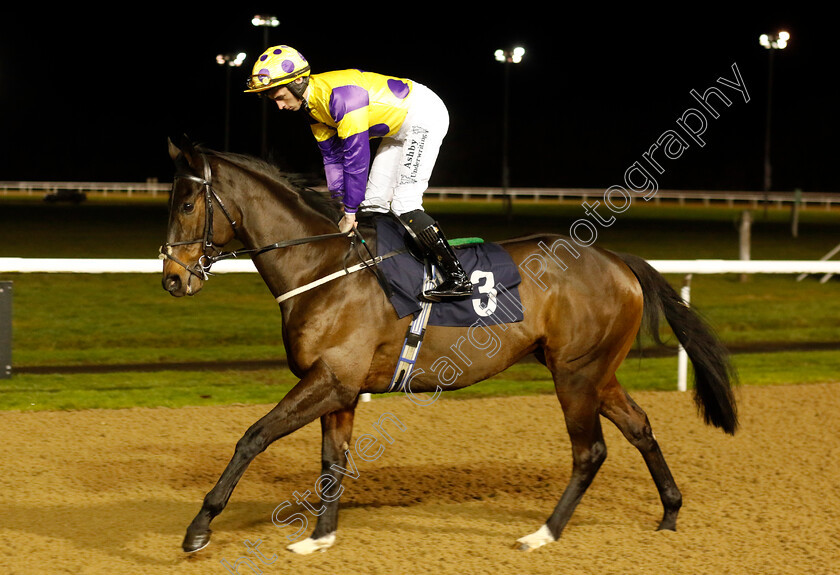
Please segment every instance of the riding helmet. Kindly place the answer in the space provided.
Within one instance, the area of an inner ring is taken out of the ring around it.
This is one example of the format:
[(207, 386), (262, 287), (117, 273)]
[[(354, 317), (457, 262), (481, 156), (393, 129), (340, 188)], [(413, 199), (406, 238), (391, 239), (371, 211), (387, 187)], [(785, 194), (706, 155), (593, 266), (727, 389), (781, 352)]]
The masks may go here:
[(253, 67), (252, 74), (248, 79), (246, 92), (260, 92), (289, 84), (298, 78), (310, 76), (310, 66), (306, 59), (295, 49), (286, 45), (279, 45), (267, 49), (256, 61)]

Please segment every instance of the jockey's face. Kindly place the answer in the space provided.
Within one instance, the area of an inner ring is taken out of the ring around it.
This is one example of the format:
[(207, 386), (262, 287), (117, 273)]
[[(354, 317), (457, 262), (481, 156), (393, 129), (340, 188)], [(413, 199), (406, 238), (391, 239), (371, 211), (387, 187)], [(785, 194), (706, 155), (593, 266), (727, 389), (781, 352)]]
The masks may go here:
[(285, 86), (280, 87), (268, 92), (265, 96), (268, 99), (274, 102), (280, 110), (290, 110), (295, 111), (299, 110), (302, 104), (302, 100), (298, 98)]

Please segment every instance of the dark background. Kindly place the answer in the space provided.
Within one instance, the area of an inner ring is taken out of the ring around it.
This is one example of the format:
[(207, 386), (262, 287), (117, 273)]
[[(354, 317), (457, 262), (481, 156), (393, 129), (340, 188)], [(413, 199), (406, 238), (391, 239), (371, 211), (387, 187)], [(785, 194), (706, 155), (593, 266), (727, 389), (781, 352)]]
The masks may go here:
[[(245, 4), (122, 4), (110, 11), (70, 6), (33, 11), (3, 8), (0, 59), (0, 180), (170, 181), (172, 171), (165, 142), (182, 134), (221, 150), (225, 140), (226, 69), (214, 63), (216, 54), (243, 51), (249, 55), (243, 67), (230, 70), (230, 151), (261, 154), (261, 100), (241, 92), (254, 60), (263, 49), (263, 30), (250, 25), (254, 13), (276, 14), (282, 25), (269, 31), (269, 45), (286, 43), (302, 51), (317, 72), (352, 67), (412, 78), (436, 90), (449, 106), (451, 125), (431, 184), (438, 186), (500, 186), (505, 67), (493, 59), (494, 50), (521, 45), (528, 49), (524, 61), (510, 69), (510, 184), (515, 187), (605, 187), (622, 182), (624, 172), (689, 108), (697, 106), (688, 91), (704, 91), (720, 77), (733, 78), (731, 66), (736, 62), (751, 97), (747, 104), (734, 90), (725, 91), (734, 103), (707, 126), (705, 147), (691, 146), (681, 158), (668, 162), (657, 182), (662, 189), (761, 190), (762, 184), (769, 53), (757, 43), (759, 35), (785, 28), (792, 36), (788, 49), (775, 53), (773, 101), (772, 148), (774, 190), (837, 191), (840, 180), (834, 168), (837, 154), (836, 52), (827, 15), (800, 7), (784, 11), (689, 3), (665, 9), (548, 6), (461, 7), (455, 4), (356, 4), (283, 3)], [(271, 159), (289, 171), (320, 173), (320, 159), (303, 115), (269, 109), (267, 129)]]

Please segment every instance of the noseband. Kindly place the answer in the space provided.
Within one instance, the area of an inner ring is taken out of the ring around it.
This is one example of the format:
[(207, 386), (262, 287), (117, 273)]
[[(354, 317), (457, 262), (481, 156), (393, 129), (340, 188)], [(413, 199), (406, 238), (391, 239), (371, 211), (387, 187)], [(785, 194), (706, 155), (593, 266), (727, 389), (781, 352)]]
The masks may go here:
[[(237, 238), (237, 223), (212, 185), (212, 172), (206, 156), (202, 152), (203, 170), (204, 177), (195, 176), (184, 169), (177, 170), (174, 179), (184, 179), (202, 184), (205, 201), (205, 214), (204, 233), (202, 238), (184, 241), (164, 243), (160, 248), (160, 259), (168, 259), (178, 264), (191, 274), (206, 280), (210, 275), (210, 268), (218, 261), (238, 257), (245, 254), (258, 255), (271, 250), (338, 237), (351, 238), (351, 251), (354, 236), (359, 236), (362, 244), (367, 248), (366, 243), (356, 230), (349, 233), (342, 232), (312, 236), (278, 242), (259, 248), (223, 252), (213, 241), (213, 226), (214, 202), (218, 205), (230, 224)], [(202, 243), (203, 251), (197, 263), (191, 266), (172, 256), (172, 247)], [(174, 192), (170, 201), (170, 215), (174, 207)]]

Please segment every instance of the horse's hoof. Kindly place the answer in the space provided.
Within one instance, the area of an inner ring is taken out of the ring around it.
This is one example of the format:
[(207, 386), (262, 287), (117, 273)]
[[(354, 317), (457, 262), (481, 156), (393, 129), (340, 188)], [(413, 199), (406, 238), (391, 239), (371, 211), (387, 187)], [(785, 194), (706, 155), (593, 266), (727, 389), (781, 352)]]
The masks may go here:
[(547, 525), (543, 525), (539, 530), (531, 534), (518, 539), (513, 548), (524, 552), (529, 552), (556, 540), (551, 533)]
[(182, 544), (183, 551), (189, 553), (198, 551), (209, 545), (210, 541), (211, 529), (200, 533), (191, 533), (188, 531)]
[(677, 525), (678, 513), (682, 502), (678, 499), (677, 503), (669, 503), (666, 507), (661, 520), (657, 528), (658, 531), (676, 531)]
[(288, 545), (286, 549), (297, 554), (306, 555), (319, 551), (323, 552), (334, 544), (335, 538), (335, 532), (328, 535), (317, 539), (308, 538), (302, 541)]

